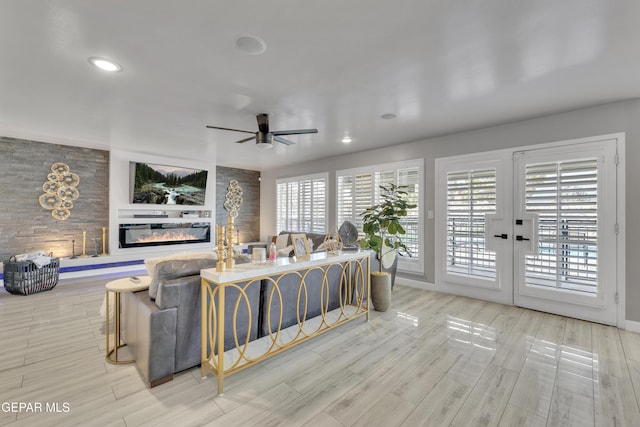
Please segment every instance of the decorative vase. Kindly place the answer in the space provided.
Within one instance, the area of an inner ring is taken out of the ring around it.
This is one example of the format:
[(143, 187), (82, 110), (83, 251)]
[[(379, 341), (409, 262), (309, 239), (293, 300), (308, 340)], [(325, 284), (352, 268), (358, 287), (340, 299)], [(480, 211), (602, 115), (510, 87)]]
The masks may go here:
[(376, 311), (386, 312), (390, 307), (391, 295), (391, 274), (384, 272), (373, 272), (371, 275), (371, 298), (373, 306)]

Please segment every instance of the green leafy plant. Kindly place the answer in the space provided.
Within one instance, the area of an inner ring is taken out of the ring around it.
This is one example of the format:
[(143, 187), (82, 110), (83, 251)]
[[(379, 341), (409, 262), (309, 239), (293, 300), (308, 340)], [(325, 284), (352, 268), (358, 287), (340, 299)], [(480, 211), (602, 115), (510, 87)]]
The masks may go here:
[[(402, 242), (401, 236), (407, 233), (400, 223), (400, 218), (407, 216), (407, 211), (416, 207), (416, 204), (410, 204), (407, 200), (407, 186), (399, 186), (392, 184), (380, 185), (380, 192), (381, 202), (365, 210), (361, 215), (363, 222), (363, 230), (365, 237), (360, 243), (362, 248), (369, 248), (376, 252), (377, 257), (380, 261), (385, 254), (391, 251), (397, 251), (401, 254), (411, 256), (410, 252), (406, 245)], [(382, 272), (382, 261), (379, 264), (379, 271)], [(383, 254), (385, 244), (389, 250)]]

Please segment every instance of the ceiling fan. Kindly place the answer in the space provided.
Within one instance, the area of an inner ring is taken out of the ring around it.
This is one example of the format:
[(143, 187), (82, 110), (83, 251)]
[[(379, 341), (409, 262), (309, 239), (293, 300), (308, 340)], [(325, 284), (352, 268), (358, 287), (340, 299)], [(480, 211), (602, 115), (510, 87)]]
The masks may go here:
[(294, 142), (284, 138), (282, 138), (282, 135), (290, 135), (303, 134), (318, 133), (318, 129), (304, 129), (292, 130), (270, 131), (269, 128), (269, 123), (268, 114), (257, 114), (258, 132), (206, 125), (207, 128), (224, 130), (247, 133), (253, 134), (254, 136), (237, 141), (235, 143), (243, 143), (255, 139), (257, 145), (263, 148), (271, 148), (273, 145), (273, 141), (276, 141), (286, 145), (296, 144)]

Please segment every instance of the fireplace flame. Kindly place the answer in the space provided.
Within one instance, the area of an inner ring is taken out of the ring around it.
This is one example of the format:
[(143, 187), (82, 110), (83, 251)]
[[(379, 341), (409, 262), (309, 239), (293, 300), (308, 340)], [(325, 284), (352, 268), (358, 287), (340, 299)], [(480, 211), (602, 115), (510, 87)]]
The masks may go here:
[(134, 243), (146, 243), (161, 242), (176, 241), (195, 240), (199, 240), (198, 236), (181, 231), (165, 231), (167, 230), (159, 232), (154, 230), (150, 235), (139, 236)]

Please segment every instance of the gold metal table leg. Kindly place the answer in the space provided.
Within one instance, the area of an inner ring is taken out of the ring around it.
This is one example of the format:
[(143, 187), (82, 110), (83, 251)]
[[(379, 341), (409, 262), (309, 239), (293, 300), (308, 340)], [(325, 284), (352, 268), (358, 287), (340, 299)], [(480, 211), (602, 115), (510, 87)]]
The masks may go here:
[(218, 291), (218, 324), (217, 341), (218, 361), (217, 372), (218, 394), (219, 396), (223, 396), (224, 380), (224, 359), (225, 315), (225, 287), (221, 286)]
[[(107, 290), (106, 293), (107, 302), (106, 307), (106, 361), (113, 364), (127, 364), (134, 363), (136, 360), (118, 360), (118, 349), (127, 345), (121, 343), (121, 327), (120, 304), (120, 292)], [(110, 347), (109, 342), (110, 331), (109, 324), (110, 326), (109, 311), (110, 306), (109, 299), (110, 293), (114, 293), (114, 342), (113, 348)]]

